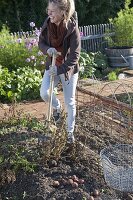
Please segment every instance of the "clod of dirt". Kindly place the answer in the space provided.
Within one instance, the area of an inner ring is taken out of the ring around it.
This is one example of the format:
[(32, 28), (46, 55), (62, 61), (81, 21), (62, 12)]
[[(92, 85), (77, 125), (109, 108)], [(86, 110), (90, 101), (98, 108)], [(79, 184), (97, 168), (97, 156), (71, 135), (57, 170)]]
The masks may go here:
[(13, 171), (9, 170), (4, 170), (0, 172), (0, 185), (3, 185), (7, 183), (10, 184), (8, 183), (13, 183), (16, 179), (15, 173)]
[(55, 160), (50, 160), (48, 164), (50, 168), (51, 167), (56, 167), (57, 165), (57, 161)]
[(65, 179), (63, 179), (62, 180), (61, 179), (62, 185), (66, 186), (68, 183), (69, 182)]

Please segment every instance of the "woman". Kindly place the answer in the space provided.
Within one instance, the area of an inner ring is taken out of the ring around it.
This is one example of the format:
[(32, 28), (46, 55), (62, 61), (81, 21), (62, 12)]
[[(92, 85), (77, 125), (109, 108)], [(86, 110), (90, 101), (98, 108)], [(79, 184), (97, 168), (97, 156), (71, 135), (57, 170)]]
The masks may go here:
[[(49, 0), (47, 9), (48, 17), (45, 21), (43, 25), (39, 39), (39, 48), (43, 53), (48, 55), (46, 63), (46, 69), (44, 74), (40, 91), (41, 96), (44, 101), (48, 101), (49, 97), (50, 77), (51, 74), (54, 75), (54, 86), (56, 87), (60, 80), (63, 88), (64, 99), (67, 113), (67, 128), (68, 138), (67, 142), (72, 144), (75, 140), (73, 132), (74, 132), (75, 118), (76, 114), (75, 95), (76, 88), (78, 77), (78, 71), (79, 69), (78, 62), (80, 55), (80, 36), (78, 27), (77, 20), (73, 17), (75, 13), (75, 6), (73, 0)], [(53, 115), (56, 122), (60, 119), (61, 106), (60, 102), (54, 93), (52, 97)], [(57, 55), (57, 51), (62, 53), (56, 59), (56, 66), (50, 67), (51, 63), (51, 58), (53, 54)]]

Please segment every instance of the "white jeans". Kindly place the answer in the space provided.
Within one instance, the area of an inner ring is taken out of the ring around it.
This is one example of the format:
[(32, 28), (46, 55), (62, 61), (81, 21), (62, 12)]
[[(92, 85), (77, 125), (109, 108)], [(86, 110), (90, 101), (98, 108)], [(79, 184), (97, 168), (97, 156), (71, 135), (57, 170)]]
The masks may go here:
[[(72, 132), (74, 131), (75, 121), (76, 112), (75, 97), (76, 87), (78, 79), (78, 73), (74, 74), (70, 79), (70, 80), (65, 81), (65, 77), (64, 74), (59, 75), (54, 77), (54, 87), (56, 87), (60, 80), (62, 83), (63, 91), (65, 104), (67, 113), (67, 132)], [(48, 102), (49, 96), (50, 79), (49, 70), (45, 70), (43, 78), (42, 83), (40, 90), (40, 95), (43, 100), (47, 102)], [(55, 94), (53, 92), (52, 100), (52, 104), (53, 108), (58, 109), (60, 108), (60, 102), (57, 98)]]

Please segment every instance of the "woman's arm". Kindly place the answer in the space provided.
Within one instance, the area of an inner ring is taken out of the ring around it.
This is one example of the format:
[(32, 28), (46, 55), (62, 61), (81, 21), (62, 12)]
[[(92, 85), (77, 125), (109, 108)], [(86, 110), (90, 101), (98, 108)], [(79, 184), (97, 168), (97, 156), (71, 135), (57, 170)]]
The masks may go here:
[(79, 30), (77, 25), (72, 33), (70, 37), (70, 51), (68, 56), (64, 63), (59, 67), (58, 68), (57, 74), (60, 74), (65, 73), (71, 69), (74, 68), (74, 67), (78, 62), (80, 56), (81, 46), (81, 42)]

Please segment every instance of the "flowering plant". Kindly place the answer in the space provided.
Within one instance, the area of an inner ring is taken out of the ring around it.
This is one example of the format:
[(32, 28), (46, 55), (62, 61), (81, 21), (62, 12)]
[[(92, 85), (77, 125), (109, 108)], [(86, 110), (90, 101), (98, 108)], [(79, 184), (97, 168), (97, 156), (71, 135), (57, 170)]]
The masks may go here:
[[(38, 46), (38, 39), (40, 31), (35, 28), (34, 33), (31, 37), (23, 37), (19, 38), (14, 36), (9, 33), (9, 29), (3, 25), (3, 29), (0, 33), (0, 101), (3, 102), (7, 101), (7, 102), (11, 101), (15, 98), (18, 101), (25, 99), (25, 100), (32, 99), (36, 99), (40, 97), (39, 90), (42, 78), (41, 76), (41, 72), (45, 69), (45, 62), (46, 56), (45, 56), (39, 51)], [(31, 23), (32, 28), (33, 28), (35, 24)]]
[[(9, 29), (7, 27), (3, 26), (3, 28), (1, 32), (0, 33), (0, 63), (2, 66), (6, 66), (10, 71), (15, 70), (19, 67), (23, 67), (27, 66), (31, 67), (36, 68), (42, 71), (45, 67), (45, 62), (46, 56), (45, 56), (39, 51), (38, 46), (38, 39), (40, 31), (35, 28), (34, 35), (31, 37), (27, 38), (23, 37), (19, 38), (15, 37), (9, 33)], [(32, 22), (32, 28), (34, 24)]]
[(35, 27), (35, 23), (34, 22), (30, 22), (30, 25), (32, 28)]

